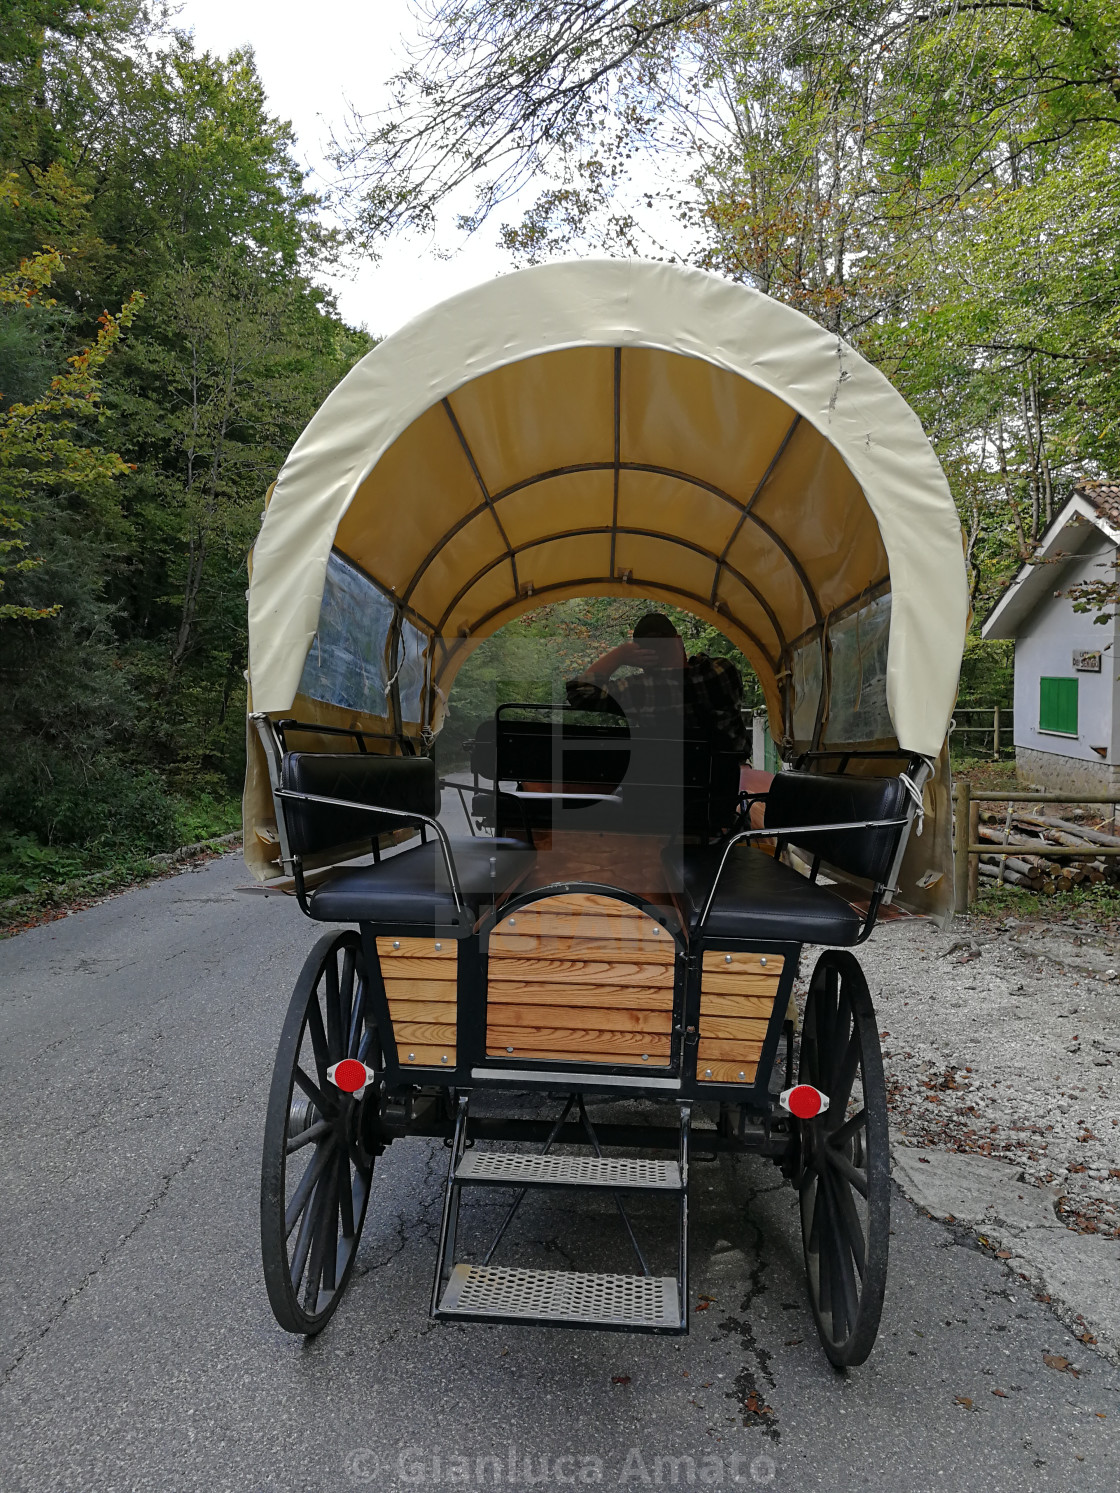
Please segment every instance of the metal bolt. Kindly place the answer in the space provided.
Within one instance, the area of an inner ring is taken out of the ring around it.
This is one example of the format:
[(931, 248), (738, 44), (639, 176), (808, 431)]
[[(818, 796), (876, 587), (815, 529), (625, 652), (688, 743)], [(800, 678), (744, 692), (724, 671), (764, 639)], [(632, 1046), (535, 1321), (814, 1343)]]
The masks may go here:
[(712, 1078), (712, 1070), (709, 1068), (705, 1070), (705, 1078)]
[(510, 927), (515, 925), (515, 917), (510, 917), (508, 921)]
[(729, 953), (725, 955), (725, 963), (729, 964), (729, 965), (733, 962), (732, 955)]
[(513, 1054), (514, 1050), (512, 1046), (506, 1048), (507, 1054)]
[(441, 1058), (441, 1063), (446, 1065), (448, 1062), (448, 1057), (445, 1053)]
[(393, 948), (399, 950), (401, 946), (400, 940), (393, 940)]
[(408, 1053), (408, 1061), (415, 1061), (415, 1053)]
[(440, 952), (442, 949), (442, 943), (437, 941), (434, 946), (436, 952)]
[(738, 1076), (740, 1080), (745, 1080), (745, 1072), (740, 1071)]
[(760, 960), (760, 964), (764, 966), (767, 964), (767, 956), (761, 956)]
[(642, 1054), (642, 1061), (645, 1062), (649, 1060), (649, 1054)]

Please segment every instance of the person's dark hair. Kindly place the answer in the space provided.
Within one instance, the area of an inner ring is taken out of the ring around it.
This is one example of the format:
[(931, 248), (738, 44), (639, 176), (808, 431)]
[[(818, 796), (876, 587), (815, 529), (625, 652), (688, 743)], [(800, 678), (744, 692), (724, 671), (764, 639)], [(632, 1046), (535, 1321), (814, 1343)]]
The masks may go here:
[(678, 632), (668, 617), (660, 613), (652, 612), (643, 616), (633, 628), (633, 639), (638, 640), (645, 638), (659, 638), (666, 639), (679, 637)]

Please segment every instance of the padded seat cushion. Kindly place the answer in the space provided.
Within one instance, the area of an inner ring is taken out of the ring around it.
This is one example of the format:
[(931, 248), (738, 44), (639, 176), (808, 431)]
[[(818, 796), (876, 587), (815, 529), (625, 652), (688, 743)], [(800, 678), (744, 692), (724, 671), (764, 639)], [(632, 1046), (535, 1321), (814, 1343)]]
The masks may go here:
[(481, 837), (452, 839), (451, 848), (465, 904), (464, 913), (458, 915), (441, 848), (433, 839), (384, 859), (378, 864), (344, 870), (309, 896), (309, 914), (318, 920), (351, 923), (365, 921), (376, 923), (463, 930), (474, 926), (479, 909), (517, 884), (534, 863), (535, 852), (516, 840)]
[[(790, 867), (759, 850), (738, 845), (731, 850), (706, 927), (706, 939), (765, 939), (833, 945), (850, 945), (857, 942), (863, 919), (847, 902), (826, 888), (815, 884)], [(722, 851), (718, 846), (684, 851), (682, 899), (690, 928), (696, 928), (719, 864)]]

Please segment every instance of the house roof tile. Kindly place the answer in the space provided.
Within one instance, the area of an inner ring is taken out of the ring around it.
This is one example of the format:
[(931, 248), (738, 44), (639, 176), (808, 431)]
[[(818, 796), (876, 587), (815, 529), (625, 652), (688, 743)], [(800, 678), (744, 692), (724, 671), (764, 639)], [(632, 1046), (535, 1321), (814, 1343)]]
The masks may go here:
[(1106, 521), (1115, 527), (1120, 528), (1120, 481), (1108, 480), (1087, 481), (1080, 482), (1075, 488), (1075, 493), (1093, 505)]

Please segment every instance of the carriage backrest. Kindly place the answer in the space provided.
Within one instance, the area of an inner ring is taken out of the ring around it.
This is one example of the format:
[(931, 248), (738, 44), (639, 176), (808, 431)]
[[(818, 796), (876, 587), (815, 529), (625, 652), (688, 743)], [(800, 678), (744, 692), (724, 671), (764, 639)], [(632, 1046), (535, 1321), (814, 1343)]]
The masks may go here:
[[(434, 818), (439, 812), (439, 790), (433, 759), (361, 753), (287, 752), (283, 757), (282, 778), (286, 789), (383, 807)], [(287, 799), (284, 810), (290, 850), (293, 855), (307, 855), (350, 844), (407, 826), (405, 821), (394, 815), (378, 815), (373, 807), (368, 813)]]
[[(909, 795), (898, 777), (862, 777), (789, 771), (776, 774), (767, 793), (764, 825), (780, 834), (783, 828), (807, 824), (837, 824), (860, 820), (905, 819), (910, 805)], [(792, 845), (842, 871), (884, 885), (890, 873), (904, 826), (854, 830), (827, 830), (789, 838)]]

